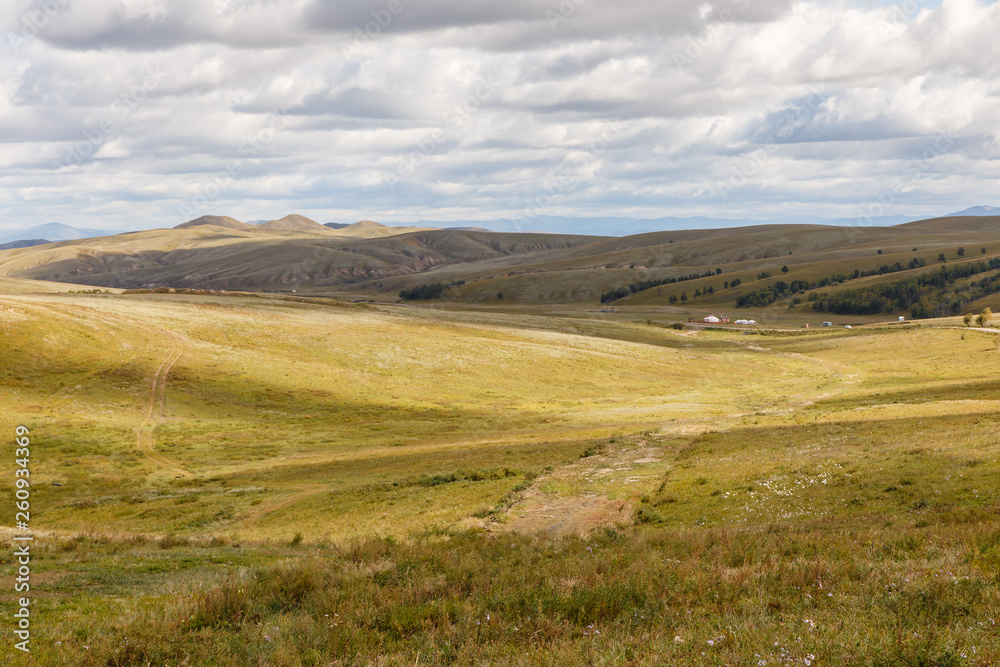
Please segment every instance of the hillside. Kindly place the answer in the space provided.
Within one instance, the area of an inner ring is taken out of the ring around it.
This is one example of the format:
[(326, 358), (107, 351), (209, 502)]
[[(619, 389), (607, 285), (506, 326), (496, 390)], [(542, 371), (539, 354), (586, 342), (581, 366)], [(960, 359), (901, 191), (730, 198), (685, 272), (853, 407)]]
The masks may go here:
[[(69, 282), (106, 287), (198, 287), (228, 289), (261, 289), (339, 286), (349, 282), (420, 273), (436, 265), (463, 263), (515, 254), (524, 256), (555, 249), (563, 249), (596, 240), (588, 237), (463, 232), (396, 230), (387, 231), (365, 224), (333, 230), (296, 215), (254, 227), (228, 217), (205, 216), (170, 229), (153, 230), (78, 241), (68, 241), (0, 253), (0, 276)], [(374, 229), (375, 238), (364, 238)]]
[(23, 240), (13, 241), (5, 243), (0, 243), (0, 250), (16, 249), (20, 248), (31, 247), (51, 243), (51, 241), (44, 239), (25, 239)]
[[(298, 214), (252, 226), (226, 216), (204, 216), (168, 230), (154, 230), (0, 252), (0, 275), (111, 287), (196, 287), (243, 290), (295, 290), (308, 293), (336, 293), (394, 299), (402, 289), (438, 283), (447, 286), (440, 297), (447, 302), (493, 302), (500, 297), (523, 304), (598, 303), (611, 292), (636, 285), (656, 285), (613, 299), (616, 305), (677, 307), (671, 299), (686, 294), (685, 310), (734, 308), (739, 296), (783, 281), (817, 281), (843, 274), (876, 272), (882, 267), (921, 261), (920, 269), (863, 279), (869, 283), (894, 280), (933, 271), (942, 252), (951, 261), (965, 261), (957, 255), (958, 248), (968, 248), (967, 259), (991, 260), (1000, 255), (1000, 216), (945, 217), (888, 227), (839, 227), (816, 225), (778, 225), (652, 233), (623, 237), (604, 237), (385, 227), (371, 220), (333, 229)], [(673, 280), (709, 273), (713, 275), (666, 287)], [(739, 288), (727, 286), (736, 279)]]
[(208, 225), (244, 231), (251, 231), (257, 228), (257, 226), (248, 224), (227, 216), (205, 215), (175, 226), (175, 229), (184, 229), (188, 228)]
[[(9, 434), (24, 424), (31, 451), (32, 551), (32, 617), (45, 623), (29, 664), (52, 665), (579, 665), (997, 665), (1000, 651), (993, 622), (1000, 611), (996, 422), (1000, 399), (994, 368), (1000, 329), (964, 329), (958, 317), (918, 327), (742, 332), (673, 329), (668, 314), (593, 313), (585, 307), (546, 311), (411, 308), (272, 295), (206, 294), (80, 294), (77, 286), (0, 279), (3, 344), (0, 348), (0, 411)], [(0, 648), (1, 664), (27, 664), (7, 641)], [(192, 228), (214, 238), (241, 233), (210, 225)], [(7, 587), (0, 601), (13, 608), (18, 593)]]
[(332, 229), (340, 236), (356, 238), (381, 238), (411, 233), (419, 231), (431, 231), (431, 228), (413, 227), (392, 227), (368, 220), (364, 220), (357, 223)]
[(257, 228), (263, 230), (298, 231), (307, 232), (328, 232), (329, 229), (317, 222), (304, 216), (296, 214), (291, 214), (279, 219), (274, 220), (261, 224)]

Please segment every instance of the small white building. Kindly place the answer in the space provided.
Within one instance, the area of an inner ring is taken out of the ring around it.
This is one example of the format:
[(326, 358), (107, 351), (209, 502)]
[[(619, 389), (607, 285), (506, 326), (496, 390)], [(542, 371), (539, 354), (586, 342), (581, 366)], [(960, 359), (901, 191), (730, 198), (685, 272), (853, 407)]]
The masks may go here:
[(708, 315), (701, 321), (704, 323), (719, 323), (723, 320), (713, 315)]

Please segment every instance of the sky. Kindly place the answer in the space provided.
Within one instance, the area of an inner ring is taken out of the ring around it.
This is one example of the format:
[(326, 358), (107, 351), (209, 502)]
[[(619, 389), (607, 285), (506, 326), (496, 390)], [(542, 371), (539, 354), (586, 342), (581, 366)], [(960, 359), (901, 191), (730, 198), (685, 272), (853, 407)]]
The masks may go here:
[(295, 211), (321, 221), (478, 220), (508, 217), (529, 228), (537, 216), (723, 217), (938, 215), (979, 204), (996, 204), (1000, 162), (1000, 4), (980, 1), (606, 0), (288, 0), (9, 0), (0, 27), (0, 231), (51, 222), (118, 231), (169, 226), (206, 214), (226, 214), (242, 220), (272, 219)]

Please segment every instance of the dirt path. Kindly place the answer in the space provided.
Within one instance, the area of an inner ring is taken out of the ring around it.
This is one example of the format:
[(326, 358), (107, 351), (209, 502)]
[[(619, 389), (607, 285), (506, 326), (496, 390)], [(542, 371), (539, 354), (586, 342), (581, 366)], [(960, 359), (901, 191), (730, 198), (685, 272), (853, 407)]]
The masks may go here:
[(987, 333), (996, 334), (1000, 334), (1000, 329), (996, 328), (982, 327), (960, 327), (956, 326), (954, 327), (940, 327), (964, 331), (977, 331)]
[(155, 372), (151, 382), (149, 406), (144, 420), (137, 431), (137, 446), (150, 461), (164, 469), (174, 473), (179, 477), (183, 477), (191, 475), (180, 463), (155, 450), (153, 434), (157, 424), (162, 416), (165, 405), (167, 378), (174, 365), (182, 355), (184, 350), (183, 343), (180, 337), (172, 332), (160, 332), (170, 341), (171, 347), (169, 352)]
[[(614, 500), (602, 494), (589, 491), (573, 494), (547, 493), (545, 488), (587, 486), (580, 481), (602, 474), (640, 475), (644, 464), (656, 462), (659, 450), (647, 447), (641, 440), (638, 448), (624, 448), (561, 466), (547, 475), (539, 476), (534, 482), (508, 510), (502, 520), (489, 526), (491, 530), (535, 534), (563, 535), (568, 534), (586, 535), (595, 528), (620, 524), (627, 525), (632, 522), (633, 499)], [(840, 386), (814, 395), (791, 397), (782, 405), (749, 412), (735, 412), (720, 416), (675, 420), (663, 426), (658, 434), (670, 437), (689, 437), (719, 428), (724, 421), (734, 423), (741, 418), (756, 414), (791, 414), (846, 391), (849, 385), (859, 382), (864, 375), (859, 369), (840, 363), (792, 352), (778, 352), (755, 343), (737, 340), (728, 342), (745, 350), (788, 358), (834, 372)], [(694, 329), (677, 334), (686, 337), (697, 335), (702, 329)], [(626, 483), (641, 478), (626, 476), (622, 481)]]
[(162, 417), (165, 406), (167, 379), (174, 365), (184, 353), (183, 339), (176, 333), (163, 329), (159, 329), (133, 319), (106, 313), (90, 308), (66, 305), (65, 310), (73, 311), (86, 318), (126, 325), (141, 329), (162, 340), (170, 341), (170, 349), (151, 379), (149, 405), (143, 421), (137, 429), (136, 438), (137, 448), (152, 462), (161, 468), (180, 477), (194, 476), (187, 470), (177, 461), (155, 450), (154, 432), (157, 424)]
[(146, 331), (158, 339), (170, 341), (170, 350), (156, 370), (150, 382), (149, 406), (136, 433), (137, 448), (152, 462), (159, 467), (180, 477), (191, 476), (191, 472), (187, 470), (178, 462), (155, 450), (153, 433), (157, 424), (162, 417), (165, 405), (167, 379), (174, 365), (184, 353), (183, 339), (178, 334), (153, 327), (148, 324), (117, 315), (112, 315), (93, 308), (89, 308), (67, 304), (54, 305), (50, 303), (41, 303), (33, 299), (19, 299), (22, 304), (42, 308), (70, 318), (74, 316), (89, 322), (100, 322), (106, 325), (119, 326), (124, 325)]
[(230, 525), (233, 527), (262, 518), (268, 515), (292, 506), (308, 498), (329, 490), (329, 485), (316, 483), (282, 483), (280, 487), (291, 490), (297, 490), (297, 492), (270, 503), (255, 506), (244, 512), (242, 517)]
[(510, 531), (524, 534), (543, 533), (554, 535), (576, 534), (582, 536), (603, 525), (619, 524), (623, 525), (631, 523), (631, 502), (627, 500), (612, 500), (599, 494), (587, 494), (573, 497), (550, 497), (532, 496), (524, 500), (514, 516), (503, 528)]
[[(174, 366), (184, 353), (183, 338), (178, 334), (121, 316), (103, 312), (96, 309), (64, 304), (57, 306), (25, 299), (24, 304), (44, 308), (64, 316), (77, 317), (87, 321), (101, 322), (107, 325), (136, 327), (151, 334), (158, 339), (169, 342), (169, 350), (150, 379), (148, 407), (136, 432), (136, 445), (145, 457), (161, 469), (178, 477), (194, 476), (181, 463), (156, 450), (154, 434), (157, 425), (163, 415), (166, 402), (166, 391), (169, 375)], [(275, 484), (278, 489), (294, 492), (269, 503), (253, 507), (232, 525), (237, 525), (256, 520), (294, 505), (310, 497), (328, 490), (329, 486), (325, 484), (295, 483)]]
[(632, 499), (613, 499), (595, 490), (586, 490), (581, 493), (570, 495), (546, 493), (545, 486), (599, 484), (603, 481), (617, 476), (624, 484), (638, 478), (632, 475), (641, 472), (642, 466), (660, 461), (660, 451), (641, 441), (637, 445), (616, 447), (610, 451), (561, 466), (549, 473), (538, 477), (507, 512), (503, 521), (489, 525), (491, 530), (533, 534), (563, 535), (574, 534), (582, 536), (601, 526), (631, 524)]

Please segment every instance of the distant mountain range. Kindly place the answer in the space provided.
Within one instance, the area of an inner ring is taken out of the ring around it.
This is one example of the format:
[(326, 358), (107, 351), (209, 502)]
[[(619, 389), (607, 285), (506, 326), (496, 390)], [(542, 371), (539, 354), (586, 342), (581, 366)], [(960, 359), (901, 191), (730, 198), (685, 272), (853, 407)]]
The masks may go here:
[(57, 222), (53, 222), (28, 228), (8, 231), (4, 232), (0, 231), (0, 243), (6, 243), (31, 239), (45, 239), (51, 242), (69, 240), (74, 240), (108, 235), (115, 233), (106, 230), (88, 229), (77, 228)]
[(987, 216), (993, 216), (1000, 215), (1000, 208), (982, 205), (969, 208), (959, 212), (949, 214), (945, 217)]
[[(485, 220), (470, 220), (443, 222), (426, 220), (385, 222), (392, 227), (408, 226), (458, 230), (486, 230), (502, 232), (526, 232), (624, 236), (665, 231), (712, 229), (767, 225), (807, 224), (852, 227), (887, 227), (927, 219), (927, 216), (907, 216), (903, 215), (881, 216), (868, 219), (850, 218), (828, 218), (804, 216), (791, 216), (760, 219), (739, 218), (735, 219), (704, 217), (665, 217), (649, 219), (626, 217), (573, 217), (540, 215), (519, 220), (504, 218)], [(1000, 215), (1000, 209), (988, 206), (978, 206), (941, 217), (987, 216)]]
[[(395, 230), (416, 231), (426, 229), (441, 229), (461, 231), (479, 231), (576, 234), (620, 237), (651, 232), (727, 228), (766, 225), (808, 224), (853, 227), (887, 227), (927, 219), (927, 216), (906, 216), (902, 215), (882, 216), (869, 219), (790, 216), (761, 219), (740, 218), (686, 217), (639, 218), (627, 217), (576, 217), (540, 215), (522, 219), (500, 218), (485, 220), (436, 221), (427, 220), (386, 222), (382, 224), (366, 220), (354, 223), (327, 222), (323, 225), (302, 216), (287, 216), (279, 220), (256, 220), (241, 222), (226, 216), (204, 216), (200, 218), (226, 219), (238, 224), (240, 228), (253, 227), (268, 229), (293, 229), (302, 231), (302, 221), (308, 221), (307, 228), (324, 227), (335, 230), (352, 229), (368, 237), (400, 234)], [(0, 244), (29, 240), (47, 240), (51, 242), (89, 238), (120, 233), (103, 230), (78, 228), (55, 222), (27, 228), (0, 232)], [(975, 217), (1000, 215), (1000, 208), (981, 205), (938, 217)], [(289, 218), (297, 218), (293, 223)]]

